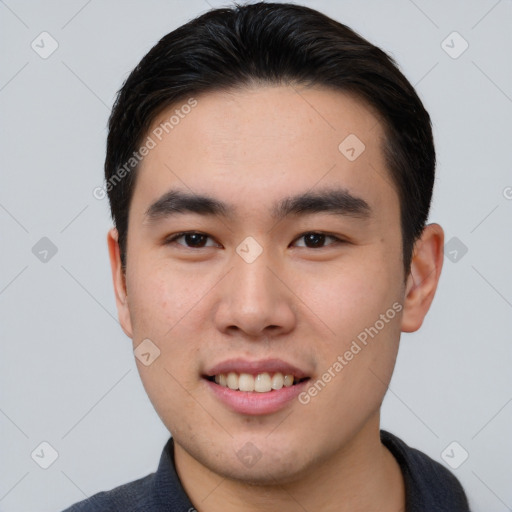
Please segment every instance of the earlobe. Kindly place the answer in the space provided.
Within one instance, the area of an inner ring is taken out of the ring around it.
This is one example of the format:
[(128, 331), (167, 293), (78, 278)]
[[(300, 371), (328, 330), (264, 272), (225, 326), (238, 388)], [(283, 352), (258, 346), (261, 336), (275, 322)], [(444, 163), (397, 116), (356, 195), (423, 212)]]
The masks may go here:
[(407, 280), (404, 299), (404, 309), (401, 328), (403, 332), (414, 332), (420, 328), (433, 300), (439, 280), (443, 263), (444, 232), (439, 224), (429, 224), (425, 228), (421, 236), (416, 242), (411, 263), (411, 269)]
[(111, 267), (112, 277), (116, 302), (118, 313), (119, 321), (123, 330), (128, 337), (132, 338), (132, 329), (127, 295), (126, 278), (125, 273), (122, 268), (118, 238), (118, 233), (116, 228), (111, 228), (107, 235), (107, 242)]

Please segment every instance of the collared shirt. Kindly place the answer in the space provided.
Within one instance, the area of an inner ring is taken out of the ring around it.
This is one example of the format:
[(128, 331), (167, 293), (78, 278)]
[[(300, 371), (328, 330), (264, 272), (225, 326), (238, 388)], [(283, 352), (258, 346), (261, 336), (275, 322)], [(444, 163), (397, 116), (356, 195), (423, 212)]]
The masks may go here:
[[(101, 492), (68, 508), (65, 512), (196, 512), (177, 475), (174, 463), (174, 440), (170, 438), (163, 450), (157, 471), (142, 478), (107, 491)], [(406, 495), (406, 512), (470, 512), (465, 492), (457, 479), (449, 470), (420, 451), (410, 447), (391, 433), (381, 430), (380, 435), (382, 442), (394, 456), (400, 466), (404, 479)]]

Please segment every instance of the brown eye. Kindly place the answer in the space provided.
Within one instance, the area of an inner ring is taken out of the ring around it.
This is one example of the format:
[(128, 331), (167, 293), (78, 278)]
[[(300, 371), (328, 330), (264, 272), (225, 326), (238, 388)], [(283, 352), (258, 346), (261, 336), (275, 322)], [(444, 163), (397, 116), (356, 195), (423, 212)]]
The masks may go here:
[[(334, 240), (334, 243), (342, 241), (336, 237), (322, 233), (318, 232), (310, 232), (302, 235), (297, 240), (304, 239), (304, 244), (296, 244), (300, 247), (313, 248), (323, 248), (327, 239), (331, 239)], [(326, 245), (333, 245), (331, 243)]]
[(183, 234), (183, 238), (186, 244), (187, 245), (193, 247), (203, 247), (206, 243), (206, 241), (208, 237), (205, 235), (200, 234), (196, 233), (193, 233), (184, 235)]
[(313, 247), (315, 248), (324, 245), (326, 236), (324, 234), (316, 233), (310, 233), (304, 236), (305, 244), (308, 247)]
[[(176, 243), (183, 246), (190, 248), (201, 248), (211, 246), (216, 246), (217, 244), (213, 243), (207, 244), (208, 239), (212, 239), (207, 235), (202, 233), (196, 232), (185, 232), (181, 233), (177, 233), (166, 240), (165, 244), (171, 244)], [(182, 240), (181, 242), (178, 240)]]

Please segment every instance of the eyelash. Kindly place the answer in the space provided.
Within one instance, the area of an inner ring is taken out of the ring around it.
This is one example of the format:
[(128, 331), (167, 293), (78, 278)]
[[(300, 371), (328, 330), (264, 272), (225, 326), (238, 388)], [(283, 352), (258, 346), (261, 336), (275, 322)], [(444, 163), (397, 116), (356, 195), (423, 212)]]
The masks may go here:
[[(298, 240), (305, 237), (307, 235), (315, 234), (316, 235), (322, 235), (326, 237), (334, 240), (334, 242), (325, 246), (319, 248), (300, 246), (304, 248), (315, 249), (323, 249), (330, 246), (335, 245), (342, 243), (347, 243), (347, 241), (336, 236), (326, 233), (319, 231), (309, 231), (304, 233), (297, 237), (294, 241)], [(186, 231), (177, 233), (165, 239), (164, 245), (170, 245), (175, 243), (180, 238), (187, 235), (200, 235), (212, 239), (208, 234), (197, 231)], [(183, 244), (176, 244), (186, 248), (187, 249), (202, 249), (207, 247), (194, 247), (187, 246)], [(211, 247), (213, 246), (206, 246)]]

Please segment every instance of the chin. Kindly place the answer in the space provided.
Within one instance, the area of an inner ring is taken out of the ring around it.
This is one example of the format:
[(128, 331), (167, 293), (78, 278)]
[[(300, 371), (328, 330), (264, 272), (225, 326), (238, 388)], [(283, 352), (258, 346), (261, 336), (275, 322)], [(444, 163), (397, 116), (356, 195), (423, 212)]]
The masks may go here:
[[(193, 446), (191, 454), (198, 462), (221, 477), (249, 485), (277, 485), (289, 483), (299, 480), (302, 476), (308, 472), (309, 465), (305, 458), (309, 454), (303, 448), (296, 446), (291, 446), (289, 438), (286, 442), (278, 438), (273, 442), (263, 436), (259, 437), (254, 436), (242, 436), (216, 445), (214, 450), (211, 444), (206, 444), (206, 450), (202, 451)], [(296, 444), (300, 444), (298, 440)]]
[(215, 472), (221, 476), (247, 485), (262, 486), (270, 486), (287, 484), (299, 480), (302, 474), (306, 473), (305, 468), (297, 466), (296, 457), (283, 455), (281, 459), (277, 459), (274, 457), (263, 457), (251, 467), (246, 467), (236, 458), (229, 462), (221, 468), (212, 468)]

